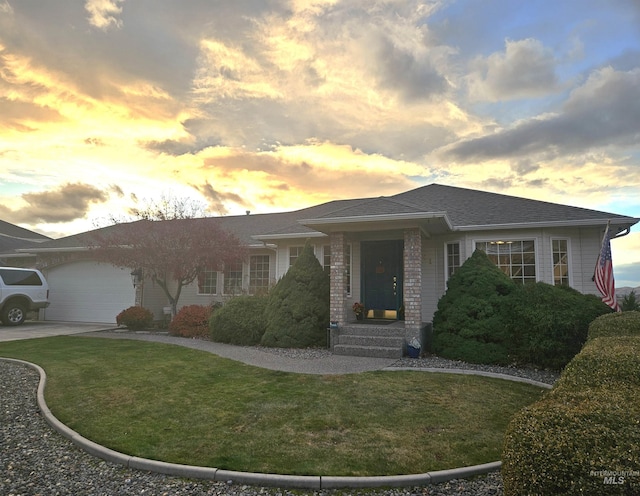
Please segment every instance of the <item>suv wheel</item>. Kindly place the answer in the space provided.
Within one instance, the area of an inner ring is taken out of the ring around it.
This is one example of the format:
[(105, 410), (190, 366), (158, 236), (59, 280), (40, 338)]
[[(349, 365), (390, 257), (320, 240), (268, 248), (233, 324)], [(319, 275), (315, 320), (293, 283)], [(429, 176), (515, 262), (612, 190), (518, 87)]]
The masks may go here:
[(2, 311), (2, 316), (1, 314), (2, 321), (5, 325), (14, 326), (21, 325), (24, 321), (26, 317), (26, 312), (24, 308), (19, 304), (10, 303), (6, 305)]

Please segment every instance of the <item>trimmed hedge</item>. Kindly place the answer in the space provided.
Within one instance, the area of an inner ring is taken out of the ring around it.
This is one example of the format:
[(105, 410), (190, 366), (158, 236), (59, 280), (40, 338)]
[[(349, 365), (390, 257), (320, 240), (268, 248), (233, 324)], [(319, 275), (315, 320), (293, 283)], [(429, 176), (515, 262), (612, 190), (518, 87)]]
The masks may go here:
[(213, 341), (243, 346), (250, 346), (259, 344), (266, 329), (266, 323), (264, 314), (266, 306), (266, 297), (260, 296), (243, 295), (231, 299), (212, 314), (209, 323), (210, 336)]
[(640, 335), (625, 335), (636, 328), (624, 325), (630, 317), (621, 318), (610, 313), (593, 322), (589, 331), (590, 336), (597, 334), (568, 365), (553, 390), (542, 400), (515, 415), (507, 428), (502, 456), (502, 472), (506, 496), (529, 494), (621, 494), (640, 494), (640, 478), (638, 464), (640, 457), (640, 353)]
[(598, 337), (605, 336), (612, 336), (631, 335), (640, 336), (640, 312), (636, 311), (612, 313), (600, 317), (594, 320), (589, 327), (588, 340)]

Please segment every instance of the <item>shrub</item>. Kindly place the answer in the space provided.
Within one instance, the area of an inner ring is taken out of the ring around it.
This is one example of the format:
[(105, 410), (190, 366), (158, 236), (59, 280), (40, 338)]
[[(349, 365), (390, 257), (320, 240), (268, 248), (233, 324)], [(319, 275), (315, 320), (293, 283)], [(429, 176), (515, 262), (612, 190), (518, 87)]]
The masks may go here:
[(589, 340), (598, 337), (631, 335), (640, 336), (640, 312), (634, 311), (629, 312), (611, 313), (600, 316), (591, 323), (589, 327), (588, 336)]
[(200, 305), (188, 305), (181, 308), (169, 324), (168, 330), (170, 334), (183, 337), (194, 337), (199, 338), (208, 337), (209, 333), (209, 321), (212, 311), (212, 307)]
[(541, 368), (562, 369), (580, 350), (586, 340), (589, 324), (597, 317), (611, 311), (599, 298), (593, 295), (584, 295), (568, 286), (555, 286), (541, 282), (522, 286), (508, 296), (507, 313), (504, 317), (509, 320), (507, 345), (512, 360), (521, 364), (532, 365)]
[(153, 319), (153, 314), (146, 308), (138, 306), (132, 306), (122, 311), (116, 318), (116, 322), (119, 326), (122, 325), (134, 331), (143, 330), (151, 326)]
[(326, 345), (326, 330), (329, 324), (329, 278), (315, 256), (311, 245), (308, 242), (296, 262), (276, 285), (269, 295), (265, 313), (266, 317), (266, 330), (261, 342), (263, 346), (299, 348)]
[(614, 336), (618, 324), (625, 321), (610, 314), (598, 318), (589, 331), (595, 328), (601, 336), (590, 339), (581, 352), (568, 364), (554, 389), (542, 400), (516, 414), (510, 423), (506, 433), (502, 456), (502, 471), (505, 495), (536, 494), (603, 494), (603, 486), (607, 494), (635, 494), (640, 480), (637, 476), (615, 479), (615, 484), (603, 485), (608, 480), (611, 484), (611, 472), (637, 471), (637, 461), (640, 457), (640, 387), (640, 335)]
[(212, 314), (209, 323), (210, 336), (213, 341), (243, 346), (258, 345), (265, 331), (266, 326), (264, 313), (266, 305), (266, 296), (251, 296), (245, 295), (236, 297), (230, 300), (223, 306)]
[(635, 290), (631, 290), (629, 294), (624, 297), (620, 307), (623, 312), (630, 311), (640, 311), (640, 301), (636, 298)]
[(456, 359), (465, 356), (467, 360), (477, 363), (493, 363), (502, 364), (506, 363), (508, 354), (505, 344), (508, 340), (507, 333), (505, 303), (506, 297), (516, 289), (515, 283), (490, 261), (484, 252), (477, 250), (454, 274), (449, 280), (446, 294), (440, 299), (433, 321), (434, 338), (433, 351), (442, 357)]

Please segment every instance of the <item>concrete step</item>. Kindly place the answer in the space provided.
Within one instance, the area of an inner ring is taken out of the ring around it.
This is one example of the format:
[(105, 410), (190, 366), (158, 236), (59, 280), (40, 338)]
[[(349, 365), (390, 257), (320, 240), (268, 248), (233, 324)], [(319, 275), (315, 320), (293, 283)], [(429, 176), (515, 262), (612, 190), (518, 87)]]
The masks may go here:
[(400, 328), (392, 326), (358, 325), (345, 325), (340, 327), (340, 335), (362, 335), (380, 337), (404, 337), (404, 327)]
[(338, 344), (334, 346), (333, 353), (337, 355), (368, 357), (381, 358), (401, 358), (403, 353), (402, 347), (363, 346), (355, 345)]
[(364, 346), (398, 348), (402, 349), (404, 342), (404, 338), (400, 336), (379, 336), (342, 334), (338, 336), (338, 344)]

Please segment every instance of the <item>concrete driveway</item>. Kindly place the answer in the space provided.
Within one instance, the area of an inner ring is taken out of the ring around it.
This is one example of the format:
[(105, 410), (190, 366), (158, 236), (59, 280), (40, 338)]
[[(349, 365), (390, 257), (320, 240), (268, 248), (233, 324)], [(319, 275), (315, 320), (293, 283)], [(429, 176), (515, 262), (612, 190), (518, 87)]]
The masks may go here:
[(0, 325), (0, 342), (47, 337), (52, 336), (77, 334), (117, 328), (116, 324), (85, 323), (69, 322), (33, 321), (27, 321), (19, 326), (6, 326)]

